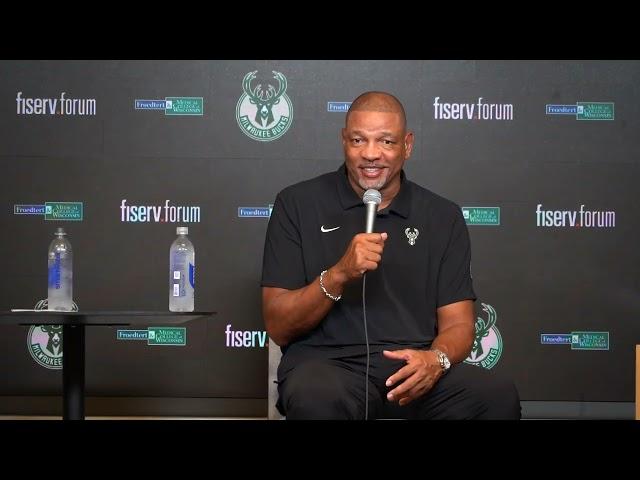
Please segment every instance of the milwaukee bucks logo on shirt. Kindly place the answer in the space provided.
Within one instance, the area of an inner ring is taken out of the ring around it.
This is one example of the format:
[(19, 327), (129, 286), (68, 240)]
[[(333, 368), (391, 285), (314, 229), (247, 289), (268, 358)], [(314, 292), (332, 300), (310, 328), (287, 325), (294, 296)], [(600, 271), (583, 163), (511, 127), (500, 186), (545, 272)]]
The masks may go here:
[(275, 82), (270, 80), (267, 82), (256, 80), (258, 70), (245, 74), (242, 84), (243, 92), (237, 104), (236, 113), (237, 122), (242, 131), (251, 138), (258, 141), (272, 141), (282, 136), (289, 128), (292, 122), (293, 112), (291, 101), (286, 94), (287, 84), (286, 78), (281, 72), (272, 71)]
[(416, 228), (406, 228), (405, 231), (405, 235), (407, 236), (409, 245), (413, 246), (416, 244), (416, 240), (419, 235), (419, 230)]
[(464, 362), (470, 364), (490, 369), (497, 364), (503, 349), (503, 342), (499, 331), (496, 325), (497, 315), (495, 310), (490, 304), (481, 303), (483, 311), (487, 313), (486, 320), (479, 316), (476, 321), (475, 326), (475, 335), (472, 349), (469, 356)]

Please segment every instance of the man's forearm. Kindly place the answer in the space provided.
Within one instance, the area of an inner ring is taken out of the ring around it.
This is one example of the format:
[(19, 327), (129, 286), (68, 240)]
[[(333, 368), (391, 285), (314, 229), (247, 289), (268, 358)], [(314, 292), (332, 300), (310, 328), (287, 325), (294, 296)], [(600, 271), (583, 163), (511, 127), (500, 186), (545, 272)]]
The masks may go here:
[[(318, 276), (311, 284), (296, 290), (289, 290), (263, 287), (263, 314), (268, 334), (280, 346), (286, 345), (296, 338), (315, 328), (331, 309), (335, 302), (325, 295), (321, 288)], [(331, 294), (336, 296), (342, 294), (342, 285), (332, 277), (331, 269), (323, 277), (325, 287)]]
[(467, 358), (472, 348), (475, 330), (473, 325), (460, 324), (453, 325), (444, 331), (441, 331), (432, 343), (431, 348), (440, 350), (444, 352), (452, 363), (459, 363)]

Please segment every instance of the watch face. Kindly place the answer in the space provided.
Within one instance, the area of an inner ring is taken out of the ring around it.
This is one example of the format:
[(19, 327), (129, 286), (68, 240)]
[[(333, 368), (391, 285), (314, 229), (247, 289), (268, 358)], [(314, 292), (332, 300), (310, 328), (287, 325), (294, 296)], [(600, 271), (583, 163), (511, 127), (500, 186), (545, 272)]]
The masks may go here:
[(438, 357), (441, 367), (445, 372), (449, 369), (451, 365), (449, 360), (447, 356), (442, 352), (438, 352)]
[(437, 355), (438, 360), (442, 369), (445, 374), (449, 369), (451, 365), (451, 364), (448, 358), (445, 353), (435, 349), (434, 350)]
[(443, 354), (444, 368), (446, 370), (448, 370), (450, 368), (451, 364), (448, 358), (444, 355)]

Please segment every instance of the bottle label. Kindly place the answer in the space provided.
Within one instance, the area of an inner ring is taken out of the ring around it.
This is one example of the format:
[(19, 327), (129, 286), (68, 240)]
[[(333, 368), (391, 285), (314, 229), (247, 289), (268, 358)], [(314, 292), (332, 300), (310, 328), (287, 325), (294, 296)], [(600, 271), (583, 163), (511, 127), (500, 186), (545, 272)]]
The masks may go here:
[(186, 294), (186, 289), (187, 273), (186, 275), (187, 261), (186, 254), (183, 252), (173, 252), (172, 258), (170, 275), (172, 290), (172, 297), (184, 297)]
[(192, 288), (195, 289), (195, 267), (193, 264), (189, 263), (189, 281), (190, 283)]
[(60, 289), (61, 285), (60, 283), (61, 277), (61, 262), (60, 253), (56, 251), (54, 260), (49, 267), (48, 272), (48, 286), (51, 288)]

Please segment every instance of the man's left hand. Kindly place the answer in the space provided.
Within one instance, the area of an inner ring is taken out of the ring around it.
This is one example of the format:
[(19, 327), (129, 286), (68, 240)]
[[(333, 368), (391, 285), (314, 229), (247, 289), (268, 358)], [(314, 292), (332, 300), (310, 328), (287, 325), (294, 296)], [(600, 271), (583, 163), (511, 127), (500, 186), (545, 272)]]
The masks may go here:
[(389, 359), (400, 360), (404, 360), (407, 364), (401, 368), (387, 379), (386, 386), (390, 387), (400, 382), (400, 384), (388, 392), (387, 397), (388, 401), (397, 401), (401, 407), (407, 404), (429, 391), (443, 373), (435, 351), (423, 350), (404, 349), (393, 351), (384, 350), (383, 355)]

